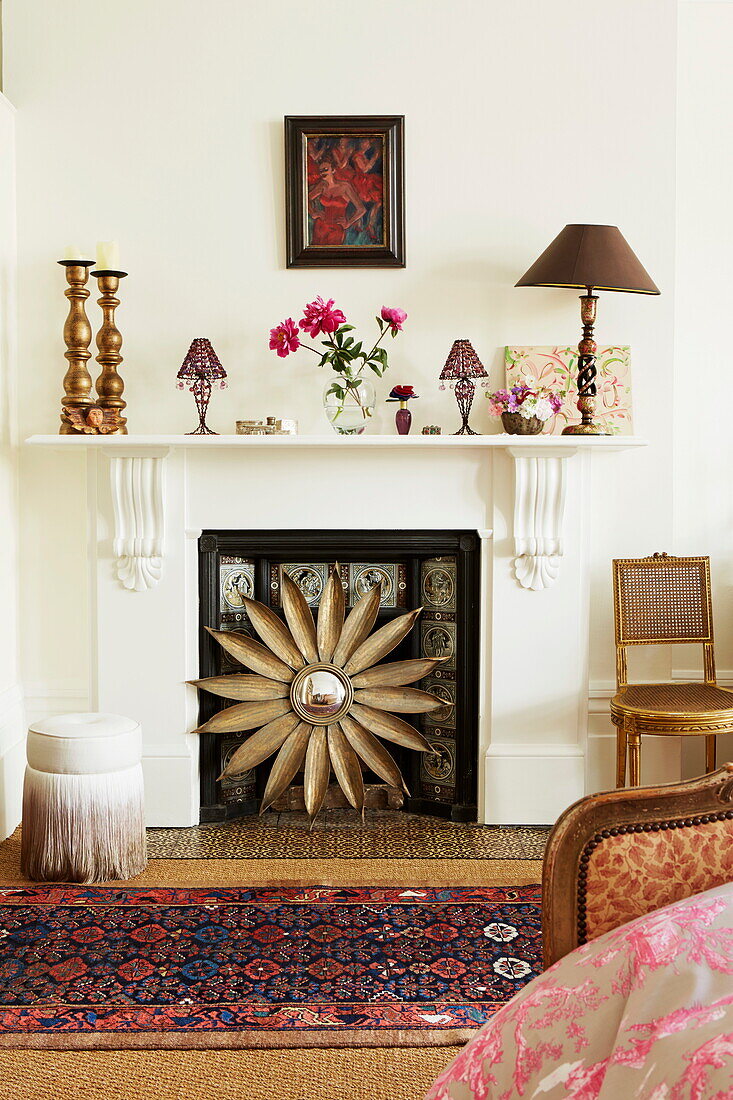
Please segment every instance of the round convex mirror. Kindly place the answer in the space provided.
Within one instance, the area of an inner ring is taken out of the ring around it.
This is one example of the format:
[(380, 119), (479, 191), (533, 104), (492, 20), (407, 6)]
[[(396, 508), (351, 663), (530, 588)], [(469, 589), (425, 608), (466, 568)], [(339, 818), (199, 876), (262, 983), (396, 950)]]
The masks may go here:
[(302, 720), (317, 725), (326, 725), (335, 723), (347, 713), (353, 699), (353, 691), (349, 678), (339, 669), (333, 665), (312, 665), (300, 670), (292, 682), (291, 689), (291, 699), (293, 707)]

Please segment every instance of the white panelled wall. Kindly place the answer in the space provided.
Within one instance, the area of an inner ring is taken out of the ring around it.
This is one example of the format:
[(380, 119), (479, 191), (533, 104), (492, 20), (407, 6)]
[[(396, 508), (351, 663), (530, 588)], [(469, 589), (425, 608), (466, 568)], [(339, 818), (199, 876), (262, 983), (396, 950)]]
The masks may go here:
[[(64, 273), (53, 264), (70, 240), (92, 249), (97, 239), (120, 239), (125, 270), (118, 313), (131, 432), (188, 432), (195, 423), (191, 396), (175, 389), (174, 376), (193, 336), (209, 336), (229, 373), (229, 389), (213, 398), (210, 421), (219, 432), (233, 431), (234, 419), (272, 414), (296, 416), (306, 434), (325, 430), (319, 403), (324, 377), (304, 353), (279, 361), (267, 349), (267, 329), (318, 293), (334, 297), (353, 323), (366, 328), (381, 304), (403, 306), (409, 315), (404, 335), (390, 346), (392, 368), (378, 388), (382, 399), (395, 382), (413, 383), (420, 396), (414, 420), (456, 430), (453, 397), (438, 390), (437, 376), (455, 337), (470, 337), (498, 386), (504, 344), (573, 343), (580, 331), (575, 292), (513, 288), (513, 284), (566, 221), (617, 223), (663, 292), (658, 299), (606, 293), (599, 303), (598, 340), (632, 344), (635, 430), (650, 446), (592, 463), (586, 503), (590, 561), (589, 630), (589, 787), (613, 783), (611, 730), (605, 711), (613, 673), (610, 559), (664, 549), (713, 553), (722, 667), (733, 668), (733, 628), (728, 625), (731, 564), (726, 476), (731, 446), (722, 411), (715, 449), (710, 444), (712, 417), (692, 414), (689, 395), (714, 373), (722, 393), (730, 383), (723, 345), (713, 363), (707, 314), (725, 299), (726, 268), (715, 236), (727, 228), (722, 119), (730, 93), (726, 47), (727, 4), (682, 4), (678, 105), (677, 5), (669, 0), (625, 0), (589, 5), (578, 0), (453, 0), (322, 1), (317, 16), (298, 0), (273, 0), (268, 5), (221, 0), (208, 10), (196, 0), (131, 0), (115, 7), (91, 0), (4, 0), (4, 89), (17, 109), (20, 437), (56, 431), (63, 372)], [(282, 116), (306, 114), (403, 113), (406, 117), (407, 269), (386, 271), (285, 269)], [(24, 448), (20, 453), (21, 665), (30, 714), (76, 708), (95, 698), (87, 568), (87, 464), (83, 455)], [(657, 779), (679, 775), (680, 751), (674, 743), (648, 750), (645, 766)], [(407, 492), (407, 464), (394, 455), (380, 465), (386, 493)], [(126, 590), (116, 611), (134, 646), (134, 603), (147, 595)], [(639, 671), (655, 679), (670, 675), (672, 656), (664, 650), (639, 663)], [(380, 403), (374, 431), (391, 431), (393, 407)], [(476, 399), (475, 428), (492, 432), (484, 401)], [(454, 484), (450, 496), (470, 500), (476, 486)], [(69, 64), (80, 75), (77, 90), (69, 90)], [(96, 327), (100, 316), (92, 296), (88, 310)], [(435, 490), (436, 527), (444, 504)], [(521, 646), (506, 659), (523, 662)], [(340, 468), (332, 474), (352, 492)], [(675, 268), (675, 233), (682, 262)]]
[(24, 764), (25, 720), (19, 674), (17, 597), (19, 573), (18, 566), (17, 496), (16, 351), (16, 277), (15, 112), (9, 101), (0, 93), (0, 254), (0, 839), (12, 830), (19, 820), (22, 777)]

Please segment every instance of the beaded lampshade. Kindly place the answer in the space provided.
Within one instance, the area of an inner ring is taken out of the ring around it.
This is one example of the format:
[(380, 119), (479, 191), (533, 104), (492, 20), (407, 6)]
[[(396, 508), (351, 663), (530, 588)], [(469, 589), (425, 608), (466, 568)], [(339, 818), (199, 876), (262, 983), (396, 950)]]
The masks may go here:
[[(468, 420), (475, 392), (474, 378), (488, 378), (487, 373), (469, 340), (455, 340), (440, 376), (441, 383), (447, 381), (454, 390), (462, 422), (461, 428), (454, 434), (459, 435), (467, 434), (472, 435), (478, 434), (469, 427)], [(442, 384), (440, 388), (444, 390), (446, 385)]]
[(192, 342), (182, 365), (177, 375), (179, 388), (183, 389), (186, 384), (194, 395), (199, 416), (199, 424), (196, 430), (188, 434), (194, 435), (217, 434), (208, 428), (205, 421), (213, 383), (218, 381), (222, 389), (226, 386), (225, 379), (227, 375), (209, 340), (204, 338), (196, 338)]

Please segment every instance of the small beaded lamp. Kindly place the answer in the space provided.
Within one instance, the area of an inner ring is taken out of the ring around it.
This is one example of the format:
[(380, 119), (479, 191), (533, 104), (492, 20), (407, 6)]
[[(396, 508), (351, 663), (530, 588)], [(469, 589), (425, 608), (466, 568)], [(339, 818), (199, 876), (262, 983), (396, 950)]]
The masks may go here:
[(186, 434), (195, 435), (219, 434), (209, 428), (205, 421), (213, 383), (220, 382), (220, 388), (225, 388), (226, 384), (224, 380), (227, 376), (209, 340), (204, 338), (197, 338), (192, 341), (185, 359), (178, 373), (178, 388), (183, 389), (186, 384), (194, 396), (199, 416), (199, 424), (196, 430)]
[[(449, 380), (450, 388), (454, 389), (457, 403), (462, 419), (462, 426), (454, 435), (479, 435), (469, 427), (468, 420), (475, 392), (475, 385), (471, 378), (488, 378), (487, 373), (469, 340), (455, 340), (440, 376), (441, 383)], [(446, 389), (444, 383), (439, 389)], [(480, 384), (485, 387), (486, 382)]]

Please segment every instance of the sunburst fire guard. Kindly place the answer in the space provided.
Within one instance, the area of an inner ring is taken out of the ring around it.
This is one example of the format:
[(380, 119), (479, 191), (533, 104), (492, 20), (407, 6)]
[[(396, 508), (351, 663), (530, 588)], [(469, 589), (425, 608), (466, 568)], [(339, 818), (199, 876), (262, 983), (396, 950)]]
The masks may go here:
[(433, 751), (425, 737), (397, 714), (429, 712), (445, 704), (436, 695), (408, 686), (433, 672), (446, 658), (409, 660), (379, 664), (410, 632), (423, 608), (404, 614), (371, 633), (380, 607), (381, 585), (374, 586), (345, 617), (345, 597), (338, 564), (334, 566), (324, 590), (316, 622), (302, 592), (287, 574), (282, 572), (282, 599), (287, 626), (264, 603), (244, 598), (248, 618), (264, 645), (241, 633), (209, 629), (209, 633), (227, 652), (255, 675), (238, 673), (191, 681), (196, 687), (236, 703), (216, 714), (195, 732), (255, 732), (232, 754), (223, 774), (230, 778), (244, 773), (276, 753), (259, 810), (261, 814), (286, 790), (299, 770), (304, 769), (304, 802), (311, 820), (317, 816), (327, 792), (331, 770), (352, 807), (364, 811), (364, 788), (360, 760), (386, 783), (408, 791), (397, 764), (380, 739), (422, 752)]

